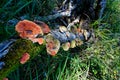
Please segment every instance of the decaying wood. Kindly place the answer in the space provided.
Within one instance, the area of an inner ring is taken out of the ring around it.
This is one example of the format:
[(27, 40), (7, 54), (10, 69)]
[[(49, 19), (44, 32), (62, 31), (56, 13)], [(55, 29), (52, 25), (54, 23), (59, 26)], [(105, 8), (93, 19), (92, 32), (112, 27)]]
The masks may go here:
[[(62, 4), (60, 8), (61, 9), (56, 10), (54, 14), (42, 17), (39, 16), (35, 17), (35, 20), (40, 20), (47, 21), (59, 19), (59, 22), (60, 20), (63, 24), (63, 25), (67, 27), (68, 29), (69, 30), (71, 26), (73, 26), (77, 23), (79, 23), (81, 19), (89, 19), (90, 22), (93, 20), (102, 18), (103, 13), (106, 6), (106, 0), (65, 0)], [(97, 6), (94, 6), (94, 4), (97, 4)], [(57, 21), (56, 22), (57, 24)]]
[(9, 51), (9, 50), (14, 42), (17, 40), (13, 39), (9, 39), (11, 40), (7, 40), (1, 43), (0, 44), (0, 59), (6, 55)]
[[(101, 19), (104, 10), (106, 6), (106, 0), (69, 0), (65, 0), (62, 5), (60, 9), (56, 11), (54, 11), (55, 13), (51, 15), (45, 16), (43, 17), (42, 15), (41, 17), (39, 16), (35, 17), (36, 20), (41, 20), (45, 21), (49, 20), (47, 21), (52, 20), (53, 20), (59, 17), (73, 17), (74, 15), (75, 18), (83, 14), (84, 13), (86, 13), (91, 19), (95, 19), (95, 11), (93, 10), (97, 10), (97, 12), (96, 16), (99, 16)], [(94, 9), (94, 4), (97, 4), (97, 5)], [(94, 2), (96, 1), (96, 3)]]
[[(89, 27), (89, 23), (93, 20), (100, 18), (102, 18), (103, 13), (106, 6), (106, 0), (69, 0), (64, 0), (62, 4), (58, 10), (53, 11), (54, 13), (50, 15), (46, 16), (38, 16), (34, 17), (34, 20), (41, 21), (52, 21), (52, 20), (56, 22), (56, 24), (59, 24), (58, 20), (59, 22), (60, 20), (63, 24), (60, 25), (65, 26), (67, 27), (67, 31), (62, 31), (59, 29), (51, 30), (50, 34), (52, 34), (52, 36), (56, 39), (60, 41), (60, 43), (73, 42), (71, 41), (75, 40), (79, 43), (80, 41), (78, 40), (84, 41), (88, 41), (91, 36), (92, 38), (92, 34), (93, 34)], [(8, 40), (4, 42), (0, 43), (0, 59), (4, 57), (9, 51), (9, 50), (12, 45), (16, 40), (15, 39), (11, 39), (9, 40)], [(9, 25), (13, 24), (11, 25), (17, 25), (15, 24), (19, 21), (15, 19), (12, 20), (9, 20), (7, 24)], [(75, 26), (75, 24), (76, 24), (78, 23), (80, 27), (76, 28), (79, 30), (74, 32), (71, 31), (71, 27)], [(82, 26), (82, 19), (83, 19), (83, 21), (87, 20), (89, 22), (87, 23), (88, 22), (83, 22), (84, 23), (88, 25), (86, 26)], [(4, 63), (5, 62), (0, 62), (0, 70), (3, 67)], [(96, 1), (97, 6), (95, 7), (94, 8), (95, 1)], [(21, 20), (24, 20), (25, 18), (24, 19), (22, 18)]]
[(0, 62), (0, 71), (5, 65), (5, 63), (1, 61)]
[(95, 10), (96, 17), (95, 15), (96, 19), (100, 18), (99, 19), (103, 18), (102, 17), (104, 12), (104, 10), (106, 7), (106, 5), (107, 1), (105, 0), (98, 0), (96, 4), (98, 5), (96, 7)]
[[(73, 26), (77, 23), (80, 23), (81, 18), (83, 18), (83, 15), (87, 17), (84, 19), (88, 19), (90, 23), (90, 20), (94, 19), (94, 13), (96, 12), (97, 14), (96, 15), (100, 17), (98, 18), (101, 18), (103, 14), (103, 12), (106, 6), (106, 0), (64, 0), (60, 8), (61, 9), (59, 9), (55, 11), (54, 12), (56, 13), (46, 16), (39, 16), (35, 17), (35, 20), (41, 20), (43, 21), (56, 20), (58, 17), (59, 19), (63, 24), (63, 25), (67, 27), (68, 31), (67, 34), (69, 34), (69, 36), (66, 35), (66, 32), (63, 33), (56, 29), (57, 30), (52, 30), (51, 33), (56, 39), (60, 40), (60, 42), (63, 42), (61, 43), (74, 40), (76, 38), (80, 38), (81, 40), (85, 40), (85, 34), (82, 33), (78, 35), (79, 34), (75, 34), (71, 32), (70, 31), (71, 26)], [(11, 40), (9, 41), (10, 40), (6, 41), (0, 44), (0, 58), (1, 58), (6, 55), (9, 50), (10, 47), (12, 43), (14, 43), (15, 40)], [(19, 21), (15, 19), (12, 20), (9, 20), (8, 22), (9, 26), (10, 24), (14, 25)], [(92, 5), (96, 2), (94, 1), (97, 1), (97, 6), (95, 7), (95, 12), (94, 10), (94, 5)], [(91, 36), (88, 34), (91, 34), (92, 32), (87, 31), (87, 33), (89, 36), (87, 37)], [(64, 19), (64, 18), (67, 19), (67, 23)], [(57, 21), (56, 23), (58, 23)], [(90, 13), (91, 12), (93, 13)]]
[[(104, 12), (104, 10), (106, 7), (106, 2), (108, 1), (104, 0), (64, 0), (60, 8), (57, 9), (59, 10), (53, 10), (53, 14), (46, 16), (36, 16), (35, 15), (34, 20), (46, 21), (55, 20), (58, 18), (60, 18), (60, 19), (64, 17), (68, 18), (66, 19), (71, 19), (72, 21), (76, 19), (77, 17), (81, 17), (83, 13), (87, 14), (90, 18), (90, 19), (94, 20), (95, 19), (101, 18)], [(10, 25), (17, 25), (15, 24), (19, 21), (18, 20), (14, 18), (14, 19), (9, 20), (7, 24)], [(26, 17), (22, 17), (21, 15), (20, 19), (23, 20), (28, 18)], [(67, 25), (71, 24), (69, 23), (71, 22), (67, 23)], [(95, 3), (97, 6), (94, 6)], [(63, 18), (62, 21), (63, 23)], [(66, 27), (66, 24), (65, 25)]]
[(66, 11), (64, 12), (59, 12), (53, 15), (45, 16), (43, 17), (44, 16), (39, 17), (41, 16), (38, 16), (33, 19), (38, 20), (46, 21), (53, 20), (59, 17), (69, 17), (70, 15), (70, 11)]
[[(82, 41), (86, 41), (90, 38), (91, 34), (91, 33), (87, 31), (86, 33), (86, 30), (82, 30), (84, 31), (79, 33), (75, 32), (77, 33), (70, 32), (65, 26), (66, 30), (62, 29), (64, 30), (57, 29), (53, 30), (51, 30), (49, 34), (51, 34), (55, 39), (59, 40), (62, 45), (62, 43), (71, 42), (73, 40), (78, 39)], [(0, 44), (0, 58), (3, 58), (9, 51), (9, 50), (13, 44), (16, 40), (17, 39), (11, 39), (6, 41), (5, 41), (1, 43)], [(42, 36), (45, 38), (46, 35)]]
[(101, 0), (100, 4), (99, 4), (101, 7), (100, 11), (98, 17), (99, 15), (99, 19), (101, 19), (103, 15), (104, 10), (106, 6), (106, 0)]
[[(102, 18), (103, 13), (106, 6), (106, 0), (69, 0), (64, 0), (62, 4), (58, 9), (58, 10), (53, 11), (53, 14), (46, 16), (38, 16), (34, 17), (34, 20), (37, 21), (54, 21), (56, 24), (61, 25), (66, 27), (66, 28), (59, 26), (59, 29), (55, 29), (50, 31), (49, 34), (50, 34), (54, 37), (53, 42), (58, 42), (56, 43), (52, 43), (55, 45), (53, 46), (49, 46), (52, 45), (47, 43), (51, 43), (51, 41), (49, 42), (46, 41), (46, 44), (47, 52), (52, 55), (55, 55), (58, 51), (60, 47), (60, 44), (64, 51), (70, 49), (68, 48), (73, 48), (77, 46), (79, 46), (87, 41), (89, 41), (93, 38), (95, 37), (93, 31), (94, 33), (94, 31), (90, 29), (90, 22), (93, 20), (100, 18)], [(24, 50), (27, 47), (27, 50), (24, 51), (29, 51), (30, 49), (31, 53), (30, 54), (32, 59), (34, 57), (39, 53), (43, 51), (45, 47), (44, 45), (40, 46), (37, 45), (37, 46), (38, 47), (29, 45), (28, 41), (24, 41), (25, 45), (19, 45), (19, 43), (23, 43), (18, 41), (20, 40), (14, 39), (10, 39), (5, 41), (1, 43), (0, 44), (0, 71), (1, 69), (0, 76), (2, 76), (0, 79), (1, 79), (7, 76), (11, 71), (15, 69), (16, 66), (19, 66), (19, 61), (20, 56), (18, 57), (15, 54), (22, 51), (18, 51), (22, 48), (20, 47), (24, 47), (21, 49), (23, 49), (22, 53), (19, 53), (19, 55), (23, 54)], [(14, 19), (8, 21), (7, 26), (11, 26), (9, 25), (15, 26), (18, 22), (20, 20)], [(13, 59), (13, 61), (14, 63), (11, 62), (10, 64), (11, 58), (12, 56), (11, 56), (8, 54), (10, 50), (14, 52), (12, 52), (15, 58), (16, 57), (18, 58)], [(14, 46), (15, 42), (19, 47), (16, 48), (16, 50), (11, 50), (12, 48), (10, 47)], [(24, 17), (20, 17), (21, 20), (27, 19)], [(95, 7), (94, 8), (95, 1), (96, 1), (97, 6)], [(41, 36), (45, 39), (47, 35), (46, 35)], [(76, 28), (76, 24), (79, 24), (78, 28), (77, 26)], [(62, 24), (58, 24), (61, 22), (62, 22)], [(33, 45), (35, 45), (31, 43), (31, 42), (29, 43)], [(10, 61), (6, 62), (4, 62), (8, 60)], [(5, 61), (3, 61), (4, 59), (5, 57)], [(38, 24), (40, 23), (38, 22), (37, 22)], [(39, 36), (40, 35), (36, 36), (39, 37)], [(52, 50), (49, 49), (52, 48)], [(5, 74), (4, 76), (2, 75)], [(73, 28), (75, 29), (72, 29)], [(48, 47), (50, 48), (47, 48)], [(36, 49), (38, 50), (35, 50)], [(7, 65), (9, 66), (6, 66)]]

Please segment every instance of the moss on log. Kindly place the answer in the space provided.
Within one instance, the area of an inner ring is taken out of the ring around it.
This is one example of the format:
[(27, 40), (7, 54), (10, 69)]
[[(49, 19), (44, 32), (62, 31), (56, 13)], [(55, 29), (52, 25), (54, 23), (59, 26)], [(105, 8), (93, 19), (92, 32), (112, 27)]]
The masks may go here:
[(23, 64), (20, 64), (20, 59), (24, 53), (27, 53), (25, 52), (29, 53), (30, 57), (30, 59), (32, 59), (36, 56), (42, 51), (45, 49), (45, 45), (40, 45), (36, 43), (37, 44), (33, 44), (30, 40), (21, 39), (18, 39), (13, 45), (6, 56), (4, 58), (0, 59), (5, 62), (5, 65), (3, 69), (1, 70), (0, 71), (0, 80), (1, 80), (7, 76), (13, 71), (17, 68), (19, 68), (17, 67)]

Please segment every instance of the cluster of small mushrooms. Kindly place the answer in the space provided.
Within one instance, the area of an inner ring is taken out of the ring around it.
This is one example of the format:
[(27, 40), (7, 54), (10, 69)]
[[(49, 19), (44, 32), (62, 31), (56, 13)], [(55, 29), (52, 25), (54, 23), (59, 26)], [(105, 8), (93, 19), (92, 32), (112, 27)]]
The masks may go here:
[[(21, 20), (23, 21), (19, 21), (16, 26), (15, 29), (18, 33), (21, 38), (30, 40), (34, 43), (37, 43), (41, 45), (41, 44), (45, 43), (46, 47), (47, 53), (53, 56), (55, 56), (59, 50), (60, 46), (66, 51), (70, 49), (68, 48), (73, 48), (75, 47), (83, 44), (83, 40), (87, 40), (90, 36), (90, 32), (89, 34), (86, 30), (79, 29), (81, 28), (71, 27), (71, 28), (70, 32), (65, 26), (60, 26), (59, 29), (54, 30), (50, 30), (49, 26), (43, 22), (41, 21), (37, 21)], [(28, 56), (26, 52), (25, 55), (26, 57), (26, 54), (29, 58), (29, 54)], [(21, 62), (21, 63), (25, 63), (23, 62), (25, 61)]]

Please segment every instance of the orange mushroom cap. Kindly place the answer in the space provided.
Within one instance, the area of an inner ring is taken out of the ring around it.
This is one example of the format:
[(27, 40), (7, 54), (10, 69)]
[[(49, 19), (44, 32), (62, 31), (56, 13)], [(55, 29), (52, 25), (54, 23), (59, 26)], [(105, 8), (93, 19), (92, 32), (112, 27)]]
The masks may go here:
[(33, 22), (28, 20), (24, 20), (19, 22), (18, 22), (16, 26), (15, 30), (19, 33), (20, 37), (25, 38), (35, 37), (39, 34), (43, 34), (41, 27)]
[(51, 31), (48, 25), (45, 23), (41, 21), (33, 21), (40, 26), (41, 26), (42, 30), (44, 34), (47, 34)]
[(42, 38), (29, 38), (29, 40), (30, 40), (34, 43), (38, 42), (40, 45), (44, 43), (44, 39)]
[(46, 44), (47, 52), (48, 53), (53, 56), (55, 56), (57, 54), (58, 50), (59, 49), (56, 49), (55, 45), (52, 41)]
[(7, 78), (3, 78), (3, 80), (10, 80)]
[(30, 56), (28, 53), (24, 53), (21, 58), (20, 61), (21, 64), (23, 64), (27, 62), (29, 60)]
[(51, 56), (55, 56), (56, 55), (58, 51), (54, 50), (47, 49), (47, 51)]
[(60, 47), (60, 42), (57, 40), (50, 40), (52, 41), (48, 41), (46, 44), (47, 53), (53, 56), (55, 56), (57, 53)]
[(44, 43), (44, 39), (42, 38), (38, 38), (38, 41), (37, 41), (40, 45)]

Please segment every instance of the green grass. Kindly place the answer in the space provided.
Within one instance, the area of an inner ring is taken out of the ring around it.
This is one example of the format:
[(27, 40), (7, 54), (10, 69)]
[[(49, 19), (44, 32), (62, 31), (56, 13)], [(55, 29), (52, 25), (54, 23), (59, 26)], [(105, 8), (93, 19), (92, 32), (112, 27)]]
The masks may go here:
[[(119, 80), (120, 78), (120, 42), (119, 38), (120, 34), (120, 11), (119, 7), (120, 3), (119, 0), (107, 0), (107, 8), (105, 9), (105, 13), (102, 19), (101, 20), (97, 20), (93, 23), (92, 24), (95, 31), (95, 35), (97, 36), (97, 40), (93, 43), (87, 43), (87, 46), (83, 46), (72, 49), (66, 52), (61, 49), (60, 50), (58, 54), (54, 57), (52, 57), (46, 53), (46, 51), (41, 52), (41, 53), (29, 62), (24, 65), (21, 66), (7, 76), (10, 80), (41, 80), (39, 79), (46, 80)], [(29, 14), (31, 18), (30, 18), (32, 21), (32, 16), (37, 15), (46, 15), (50, 13), (48, 12), (43, 12), (45, 11), (49, 11), (44, 9), (49, 6), (47, 5), (50, 4), (50, 0), (31, 0), (33, 1), (27, 0), (5, 0), (1, 3), (0, 8), (0, 14), (5, 15), (1, 20), (3, 20), (3, 22), (0, 26), (0, 37), (4, 37), (1, 41), (5, 39), (14, 34), (14, 33), (9, 32), (14, 29), (14, 26), (9, 27), (9, 28), (5, 26), (5, 22), (6, 22), (14, 17), (17, 18), (22, 15), (24, 10), (24, 14)], [(51, 5), (51, 9), (47, 8), (48, 9), (51, 10), (54, 7), (52, 6)], [(12, 4), (16, 2), (16, 5)], [(2, 13), (6, 12), (5, 13), (5, 14)]]

